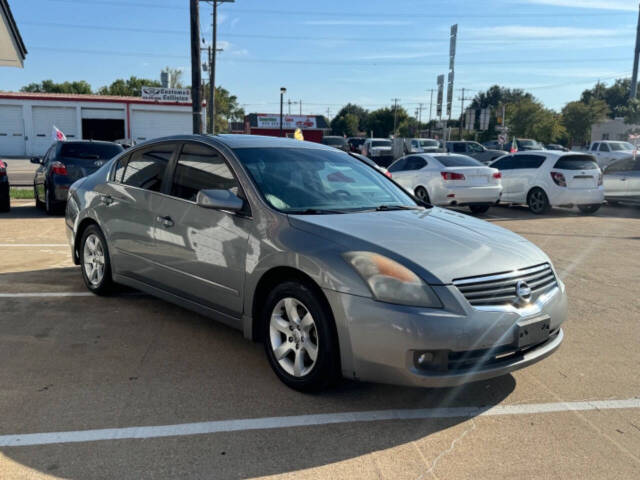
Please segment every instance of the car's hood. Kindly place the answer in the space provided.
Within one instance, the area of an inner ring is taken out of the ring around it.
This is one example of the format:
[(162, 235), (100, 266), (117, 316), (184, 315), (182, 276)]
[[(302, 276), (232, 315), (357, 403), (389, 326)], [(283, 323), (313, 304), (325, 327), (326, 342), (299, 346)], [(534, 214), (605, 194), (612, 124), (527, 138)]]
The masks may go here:
[(345, 250), (368, 250), (383, 254), (402, 262), (421, 275), (427, 282), (448, 284), (454, 279), (509, 271), (546, 262), (548, 258), (539, 248), (518, 235), (488, 222), (452, 211), (438, 208), (425, 210), (388, 211), (347, 214), (290, 216), (291, 225), (295, 228), (321, 236), (345, 246)]

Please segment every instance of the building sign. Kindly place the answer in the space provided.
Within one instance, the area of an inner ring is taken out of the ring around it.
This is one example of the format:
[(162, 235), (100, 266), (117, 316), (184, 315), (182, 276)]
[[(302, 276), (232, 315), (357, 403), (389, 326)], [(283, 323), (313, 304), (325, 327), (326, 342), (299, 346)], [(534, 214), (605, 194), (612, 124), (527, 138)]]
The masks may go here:
[(442, 116), (443, 99), (444, 93), (443, 94), (444, 84), (444, 75), (438, 75), (437, 80), (437, 88), (438, 86), (437, 94), (437, 117), (441, 118)]
[[(301, 130), (317, 128), (316, 117), (312, 115), (283, 115), (283, 129), (293, 129), (300, 128)], [(257, 117), (257, 128), (266, 128), (275, 129), (280, 128), (280, 115), (258, 114)]]
[(171, 88), (153, 87), (143, 86), (141, 89), (142, 97), (143, 99), (164, 102), (191, 103), (191, 93), (190, 89), (180, 88)]

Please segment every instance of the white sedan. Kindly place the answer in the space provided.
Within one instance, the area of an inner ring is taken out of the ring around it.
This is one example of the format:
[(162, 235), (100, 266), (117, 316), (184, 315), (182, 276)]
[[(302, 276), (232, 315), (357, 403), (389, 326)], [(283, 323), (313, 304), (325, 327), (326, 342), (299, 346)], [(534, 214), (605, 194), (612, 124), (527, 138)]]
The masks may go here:
[(451, 206), (468, 206), (473, 213), (483, 213), (499, 201), (502, 192), (501, 175), (498, 170), (486, 166), (473, 158), (463, 155), (443, 153), (415, 154), (406, 156), (399, 159), (387, 169), (396, 182), (420, 199), (434, 205)]
[(583, 213), (593, 213), (599, 209), (604, 200), (603, 180), (601, 171), (592, 155), (545, 150), (543, 151), (527, 151), (506, 155), (491, 163), (490, 166), (499, 170), (502, 174), (503, 191), (501, 201), (506, 203), (527, 204), (533, 213), (540, 214), (547, 212), (552, 206), (578, 207)]

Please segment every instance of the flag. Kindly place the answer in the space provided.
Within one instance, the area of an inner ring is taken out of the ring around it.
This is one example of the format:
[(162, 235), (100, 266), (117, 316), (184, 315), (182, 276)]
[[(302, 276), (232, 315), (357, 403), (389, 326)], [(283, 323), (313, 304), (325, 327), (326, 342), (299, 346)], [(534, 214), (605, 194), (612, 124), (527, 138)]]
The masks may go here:
[(294, 133), (294, 138), (297, 140), (304, 140), (304, 138), (302, 132), (300, 128), (296, 128), (295, 132)]
[(52, 131), (52, 139), (54, 142), (59, 141), (66, 141), (67, 139), (63, 132), (60, 130), (54, 125), (53, 124)]
[(516, 137), (514, 136), (512, 140), (510, 151), (510, 153), (514, 153), (518, 152), (518, 149)]

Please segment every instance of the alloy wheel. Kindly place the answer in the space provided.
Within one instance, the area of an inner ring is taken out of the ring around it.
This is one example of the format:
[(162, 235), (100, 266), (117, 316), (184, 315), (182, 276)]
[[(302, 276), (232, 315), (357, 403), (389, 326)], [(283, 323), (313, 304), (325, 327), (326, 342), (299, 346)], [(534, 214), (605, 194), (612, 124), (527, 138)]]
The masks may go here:
[(93, 286), (99, 286), (104, 277), (105, 265), (105, 259), (104, 250), (101, 239), (96, 234), (90, 234), (85, 240), (83, 252), (83, 266), (86, 276), (86, 277)]
[(544, 211), (547, 204), (547, 200), (545, 195), (542, 190), (534, 190), (529, 197), (529, 205), (532, 211), (536, 213), (540, 213)]
[(295, 377), (303, 377), (310, 373), (316, 364), (318, 353), (318, 335), (315, 321), (308, 308), (300, 301), (292, 297), (287, 297), (280, 300), (275, 306), (271, 314), (269, 326), (270, 343), (274, 357), (284, 371)]

